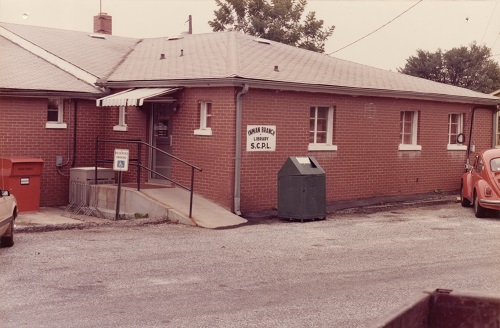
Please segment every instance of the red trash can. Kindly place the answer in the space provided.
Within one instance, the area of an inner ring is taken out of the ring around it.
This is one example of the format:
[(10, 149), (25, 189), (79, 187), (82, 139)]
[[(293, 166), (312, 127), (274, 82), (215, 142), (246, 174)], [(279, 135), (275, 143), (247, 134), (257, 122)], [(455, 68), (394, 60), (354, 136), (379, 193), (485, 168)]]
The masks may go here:
[(4, 157), (0, 159), (0, 189), (7, 190), (16, 197), (18, 205), (19, 212), (23, 212), (38, 211), (40, 204), (40, 178), (43, 168), (43, 160), (38, 158), (16, 157)]

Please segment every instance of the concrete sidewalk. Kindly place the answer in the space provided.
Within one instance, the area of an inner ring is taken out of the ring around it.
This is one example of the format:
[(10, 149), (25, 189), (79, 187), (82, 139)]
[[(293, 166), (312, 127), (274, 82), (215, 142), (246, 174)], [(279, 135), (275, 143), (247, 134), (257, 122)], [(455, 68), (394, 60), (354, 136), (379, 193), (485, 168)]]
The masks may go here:
[(15, 221), (15, 232), (36, 232), (58, 230), (91, 228), (93, 227), (118, 225), (120, 226), (143, 225), (151, 224), (170, 223), (170, 221), (164, 218), (143, 218), (124, 220), (115, 220), (66, 212), (64, 207), (42, 207), (36, 212), (23, 212), (19, 213)]
[[(66, 212), (64, 207), (43, 207), (37, 212), (29, 212), (19, 213), (15, 223), (15, 232), (31, 232), (70, 229), (80, 229), (93, 227), (118, 225), (122, 226), (172, 223), (166, 218), (137, 218), (125, 220), (114, 220), (70, 213)], [(456, 193), (431, 193), (419, 195), (392, 197), (382, 197), (352, 201), (337, 202), (327, 205), (327, 215), (333, 215), (338, 212), (365, 211), (371, 212), (407, 206), (434, 206), (447, 203), (458, 202)], [(242, 219), (227, 211), (222, 211), (217, 208), (213, 209), (202, 201), (203, 199), (195, 198), (193, 214), (194, 220), (198, 222), (197, 226), (214, 229), (227, 227), (219, 225), (225, 220), (217, 221), (222, 216), (232, 215), (232, 220), (238, 220), (239, 225), (232, 225), (235, 227), (246, 224), (250, 224), (267, 223), (271, 218), (274, 222), (278, 220), (276, 211), (269, 211), (246, 213)], [(160, 196), (154, 191), (147, 196), (154, 198)], [(184, 196), (181, 201), (186, 201)]]

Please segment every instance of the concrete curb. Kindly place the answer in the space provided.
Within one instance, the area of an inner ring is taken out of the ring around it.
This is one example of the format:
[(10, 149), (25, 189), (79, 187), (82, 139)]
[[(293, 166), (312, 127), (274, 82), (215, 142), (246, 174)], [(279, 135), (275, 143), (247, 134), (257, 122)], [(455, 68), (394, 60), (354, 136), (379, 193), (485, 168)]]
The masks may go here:
[(89, 217), (88, 221), (84, 219), (79, 215), (80, 219), (76, 219), (73, 221), (82, 221), (79, 223), (71, 223), (53, 224), (49, 223), (45, 224), (41, 224), (23, 225), (15, 224), (15, 233), (22, 233), (45, 232), (51, 231), (82, 229), (89, 229), (101, 227), (111, 227), (115, 226), (124, 227), (164, 224), (175, 223), (166, 217), (160, 218), (128, 219), (119, 220), (99, 219), (98, 223), (95, 217)]

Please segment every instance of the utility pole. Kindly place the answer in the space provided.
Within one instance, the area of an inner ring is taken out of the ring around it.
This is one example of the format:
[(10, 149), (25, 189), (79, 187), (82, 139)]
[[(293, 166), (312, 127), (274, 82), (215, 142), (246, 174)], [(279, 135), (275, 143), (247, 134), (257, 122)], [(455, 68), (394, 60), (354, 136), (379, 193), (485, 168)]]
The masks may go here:
[(190, 14), (188, 19), (189, 25), (188, 34), (192, 34), (192, 15), (191, 16)]

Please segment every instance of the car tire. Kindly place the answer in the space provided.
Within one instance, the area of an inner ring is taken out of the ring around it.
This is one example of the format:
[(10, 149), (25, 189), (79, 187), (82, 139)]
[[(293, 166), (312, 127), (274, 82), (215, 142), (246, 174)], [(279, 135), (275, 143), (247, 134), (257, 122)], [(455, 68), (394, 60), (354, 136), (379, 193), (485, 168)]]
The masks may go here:
[(471, 205), (471, 201), (463, 196), (464, 195), (463, 188), (463, 181), (461, 184), (460, 194), (461, 204), (464, 207), (470, 207)]
[(0, 237), (0, 246), (3, 247), (12, 247), (14, 244), (14, 221), (12, 221), (9, 228), (8, 233), (11, 236), (4, 236)]
[(482, 207), (479, 203), (479, 200), (475, 191), (473, 200), (475, 216), (478, 218), (484, 218), (486, 215), (486, 209)]

